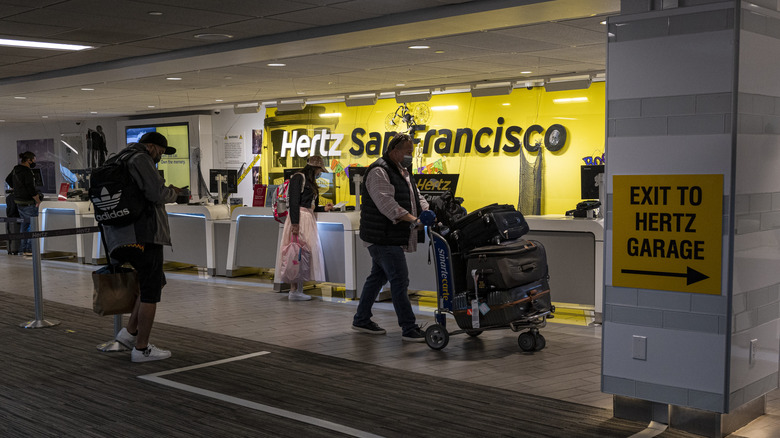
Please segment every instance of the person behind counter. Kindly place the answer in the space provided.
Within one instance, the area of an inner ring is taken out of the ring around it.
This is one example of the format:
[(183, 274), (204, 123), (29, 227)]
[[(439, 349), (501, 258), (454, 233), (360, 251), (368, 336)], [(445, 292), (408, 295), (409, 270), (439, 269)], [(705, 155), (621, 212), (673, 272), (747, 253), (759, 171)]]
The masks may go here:
[(365, 282), (358, 307), (353, 319), (352, 330), (370, 334), (383, 334), (387, 331), (371, 320), (373, 304), (385, 282), (390, 282), (392, 300), (397, 316), (398, 324), (402, 329), (402, 340), (409, 342), (425, 342), (425, 337), (418, 325), (407, 294), (409, 279), (405, 252), (415, 252), (417, 245), (417, 230), (421, 227), (418, 217), (421, 212), (428, 209), (428, 203), (418, 191), (411, 177), (410, 169), (414, 150), (412, 139), (408, 134), (397, 134), (389, 143), (385, 154), (368, 167), (361, 191), (363, 195), (360, 216), (360, 237), (367, 247), (372, 259), (371, 271)]
[(182, 189), (172, 186), (165, 186), (165, 182), (156, 169), (163, 155), (171, 155), (176, 153), (176, 149), (169, 146), (165, 136), (157, 132), (149, 132), (115, 156), (108, 159), (107, 163), (117, 159), (126, 160), (129, 171), (134, 181), (142, 191), (147, 203), (147, 211), (133, 223), (123, 226), (111, 226), (107, 225), (103, 227), (106, 245), (111, 259), (120, 263), (130, 263), (137, 272), (140, 293), (126, 326), (116, 335), (116, 340), (131, 349), (131, 362), (144, 362), (167, 359), (171, 356), (171, 352), (156, 347), (149, 342), (150, 334), (153, 326), (157, 304), (160, 300), (162, 289), (166, 283), (163, 267), (163, 245), (171, 245), (169, 224), (164, 204), (174, 202)]
[[(19, 154), (20, 164), (16, 165), (6, 179), (6, 183), (13, 189), (13, 200), (17, 208), (19, 216), (23, 220), (20, 231), (23, 233), (31, 231), (31, 221), (38, 216), (38, 207), (42, 200), (35, 185), (35, 178), (31, 169), (36, 167), (36, 157), (34, 153), (29, 150)], [(32, 255), (32, 239), (22, 239), (19, 250), (22, 253), (26, 256)]]
[[(318, 207), (319, 193), (317, 181), (321, 173), (329, 171), (325, 168), (323, 158), (319, 156), (312, 156), (307, 159), (307, 164), (301, 171), (291, 176), (288, 189), (289, 213), (284, 224), (282, 240), (276, 263), (276, 275), (278, 276), (281, 260), (282, 248), (290, 243), (292, 235), (297, 235), (301, 244), (308, 246), (311, 252), (311, 267), (309, 280), (320, 281), (325, 281), (325, 275), (323, 257), (314, 211), (330, 211), (333, 206), (331, 202), (323, 207)], [(303, 293), (303, 281), (291, 284), (288, 300), (293, 301), (310, 301), (312, 297)], [(274, 282), (281, 283), (278, 277)]]

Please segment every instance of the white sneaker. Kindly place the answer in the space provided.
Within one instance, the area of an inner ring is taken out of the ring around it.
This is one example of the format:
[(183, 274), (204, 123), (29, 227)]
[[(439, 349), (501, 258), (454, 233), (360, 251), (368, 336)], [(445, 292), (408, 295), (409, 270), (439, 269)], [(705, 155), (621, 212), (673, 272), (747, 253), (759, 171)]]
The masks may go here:
[(151, 344), (149, 344), (145, 350), (142, 351), (135, 348), (134, 347), (131, 353), (131, 362), (146, 362), (150, 361), (163, 360), (171, 357), (171, 352), (167, 350), (163, 350), (158, 348)]
[(296, 290), (297, 291), (290, 291), (288, 295), (288, 300), (291, 301), (307, 301), (312, 299), (312, 297)]
[(136, 336), (131, 335), (126, 328), (122, 328), (120, 332), (116, 336), (115, 340), (121, 344), (128, 348), (134, 348), (136, 344)]

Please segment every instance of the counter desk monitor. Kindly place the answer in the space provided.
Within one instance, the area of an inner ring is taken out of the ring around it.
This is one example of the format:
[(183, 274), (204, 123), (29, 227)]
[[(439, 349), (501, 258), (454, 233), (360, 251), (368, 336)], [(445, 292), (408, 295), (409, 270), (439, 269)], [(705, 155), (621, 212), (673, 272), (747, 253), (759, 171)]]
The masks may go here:
[(604, 165), (583, 165), (581, 168), (581, 198), (583, 201), (579, 202), (574, 210), (567, 211), (566, 215), (577, 217), (601, 217), (600, 209), (601, 205), (600, 200), (600, 185), (603, 184)]
[[(209, 190), (211, 193), (221, 195), (225, 200), (230, 193), (237, 193), (238, 186), (237, 181), (237, 170), (233, 169), (209, 169)], [(222, 177), (220, 182), (218, 180), (218, 176)], [(224, 199), (220, 199), (219, 202), (224, 202)]]
[[(319, 189), (319, 201), (322, 206), (329, 202), (335, 204), (335, 197), (334, 174), (329, 172), (327, 173), (322, 173), (317, 181)], [(288, 180), (293, 174), (300, 172), (304, 168), (285, 168), (283, 172), (284, 180)]]

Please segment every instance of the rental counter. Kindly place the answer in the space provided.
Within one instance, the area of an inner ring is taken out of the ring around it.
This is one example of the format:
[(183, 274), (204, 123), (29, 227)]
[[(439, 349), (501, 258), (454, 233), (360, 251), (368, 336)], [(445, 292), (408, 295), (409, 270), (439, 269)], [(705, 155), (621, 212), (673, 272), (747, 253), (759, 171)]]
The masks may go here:
[[(87, 227), (96, 225), (92, 203), (88, 201), (43, 201), (39, 207), (39, 223), (42, 230), (52, 230)], [(97, 235), (93, 233), (86, 233), (55, 237), (40, 238), (41, 253), (52, 252), (63, 252), (76, 254), (79, 263), (93, 263), (92, 249)]]
[(280, 223), (275, 220), (272, 207), (237, 207), (232, 211), (230, 223), (226, 264), (226, 276), (231, 277), (237, 275), (237, 271), (243, 267), (274, 269), (277, 254), (280, 230)]
[(595, 322), (600, 322), (603, 310), (603, 295), (604, 219), (575, 218), (562, 215), (525, 216), (531, 230), (524, 238), (541, 242), (546, 248), (550, 278), (549, 282), (552, 300), (556, 302), (573, 304), (594, 310)]
[[(171, 246), (165, 246), (163, 250), (164, 260), (168, 262), (186, 263), (207, 268), (208, 275), (215, 275), (217, 270), (217, 247), (219, 242), (226, 247), (229, 227), (230, 209), (227, 204), (213, 205), (197, 205), (165, 204), (171, 232)], [(218, 239), (216, 232), (218, 228), (221, 232), (222, 238)], [(219, 260), (225, 260), (224, 256)]]

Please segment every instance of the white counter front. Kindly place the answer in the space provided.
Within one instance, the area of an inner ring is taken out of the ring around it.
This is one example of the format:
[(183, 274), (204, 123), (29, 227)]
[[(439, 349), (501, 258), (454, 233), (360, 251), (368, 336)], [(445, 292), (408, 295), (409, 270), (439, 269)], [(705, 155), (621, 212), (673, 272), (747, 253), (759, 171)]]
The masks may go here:
[[(88, 201), (43, 201), (39, 207), (39, 224), (41, 230), (52, 230), (87, 227), (96, 225), (92, 203)], [(98, 233), (88, 233), (54, 237), (40, 238), (41, 253), (52, 252), (64, 252), (76, 254), (79, 263), (93, 263), (92, 249)]]
[(171, 247), (165, 246), (163, 252), (165, 261), (193, 264), (197, 266), (206, 267), (209, 275), (215, 275), (217, 263), (216, 258), (215, 221), (230, 220), (230, 208), (227, 204), (213, 205), (199, 205), (165, 204), (171, 232)]

